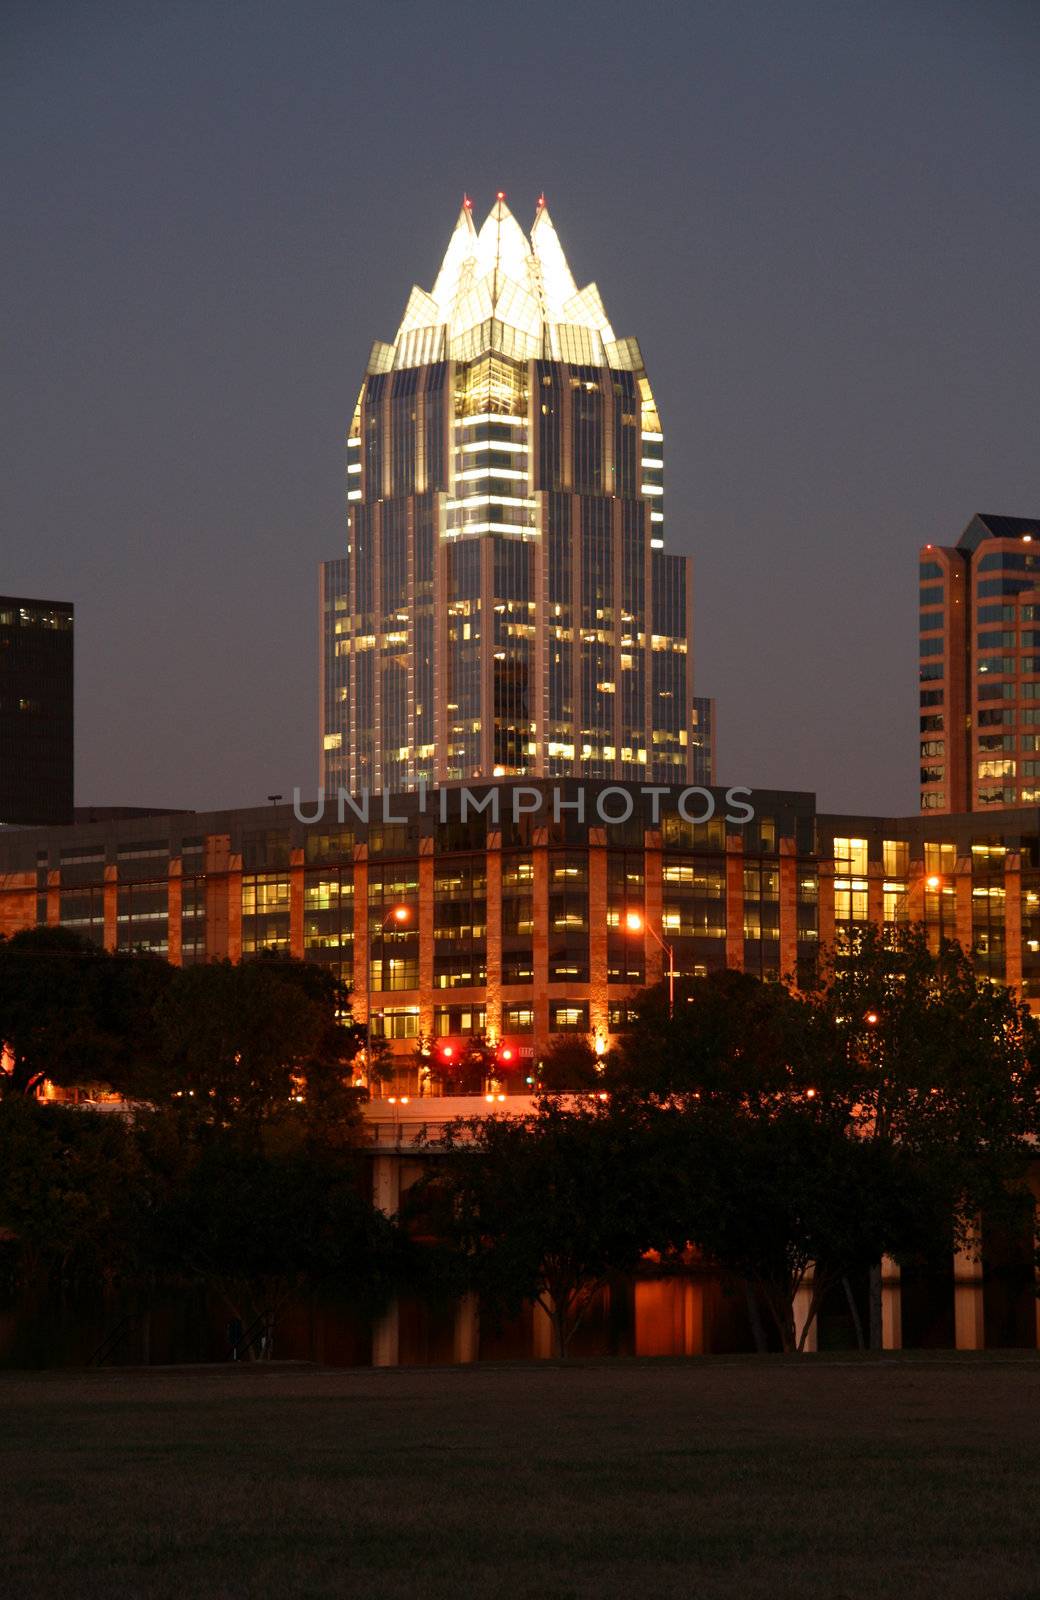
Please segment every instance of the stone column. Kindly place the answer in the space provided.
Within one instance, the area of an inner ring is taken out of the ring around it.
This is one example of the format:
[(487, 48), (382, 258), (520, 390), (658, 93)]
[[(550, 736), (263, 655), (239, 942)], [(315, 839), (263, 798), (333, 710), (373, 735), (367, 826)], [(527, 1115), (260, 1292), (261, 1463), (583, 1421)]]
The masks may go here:
[(797, 904), (798, 882), (796, 842), (793, 838), (782, 838), (779, 842), (779, 926), (780, 930), (779, 961), (781, 979), (790, 978), (793, 982), (797, 982)]
[(33, 927), (37, 922), (37, 901), (36, 874), (31, 872), (0, 875), (0, 935), (9, 936), (23, 929)]
[(897, 1350), (902, 1348), (901, 1292), (899, 1265), (888, 1256), (882, 1258), (881, 1268), (882, 1276), (882, 1349), (887, 1350)]
[(608, 991), (607, 865), (606, 828), (594, 827), (588, 830), (589, 910), (589, 966), (590, 1029), (594, 1039), (606, 1041), (609, 1026)]
[(118, 897), (117, 866), (107, 864), (104, 868), (103, 910), (103, 934), (104, 950), (111, 952), (117, 950), (118, 936), (118, 926), (117, 919)]
[(48, 871), (47, 878), (47, 926), (57, 926), (60, 922), (60, 870), (56, 869)]
[[(204, 856), (206, 937), (206, 955), (210, 960), (226, 958), (229, 954), (228, 941), (228, 923), (230, 839), (229, 835), (206, 835)], [(239, 878), (239, 942), (241, 923), (240, 911), (241, 899), (241, 887)]]
[(396, 1296), (374, 1322), (372, 1332), (372, 1367), (391, 1367), (399, 1364), (400, 1339), (400, 1313), (399, 1302)]
[(550, 1038), (548, 987), (549, 898), (548, 831), (543, 827), (534, 829), (532, 859), (532, 914), (533, 924), (532, 943), (533, 971), (532, 994), (534, 1014), (533, 1046), (536, 1062), (546, 1049)]
[(400, 1205), (400, 1157), (395, 1153), (379, 1153), (373, 1157), (372, 1186), (372, 1197), (374, 1206), (390, 1217), (396, 1215)]
[(458, 1364), (468, 1364), (477, 1361), (479, 1357), (479, 1304), (477, 1295), (471, 1292), (462, 1296), (457, 1303), (455, 1313), (453, 1348), (453, 1359)]
[(418, 1031), (428, 1037), (433, 1036), (434, 945), (434, 837), (424, 837), (419, 839), (418, 884), (418, 953), (420, 1014)]
[(499, 1040), (502, 1033), (502, 876), (501, 831), (488, 831), (485, 860), (486, 882), (486, 1030), (489, 1039)]
[(182, 965), (182, 910), (183, 906), (182, 885), (182, 862), (180, 858), (172, 858), (168, 866), (168, 907), (167, 911), (168, 933), (168, 959), (171, 965), (178, 966)]
[(651, 926), (665, 937), (663, 930), (663, 871), (662, 836), (659, 830), (647, 830), (644, 835), (644, 921), (645, 925), (644, 942), (645, 982), (648, 988), (660, 981), (664, 970), (663, 951), (648, 930)]
[(728, 968), (740, 971), (744, 969), (744, 926), (743, 839), (737, 835), (728, 835), (726, 839), (726, 964)]
[(1022, 891), (1021, 854), (1009, 853), (1005, 858), (1005, 983), (1021, 995), (1023, 974), (1022, 969)]
[(240, 962), (242, 955), (242, 859), (240, 854), (230, 854), (228, 858), (227, 889), (227, 954), (232, 962)]
[(955, 1348), (959, 1350), (982, 1350), (985, 1346), (985, 1331), (983, 1269), (981, 1257), (981, 1231), (977, 1221), (964, 1247), (954, 1252), (954, 1300)]
[(301, 847), (290, 852), (289, 886), (290, 950), (291, 955), (299, 959), (304, 959), (304, 852)]
[(354, 922), (352, 1007), (355, 1020), (363, 1024), (368, 1020), (368, 986), (370, 951), (369, 937), (367, 844), (355, 844), (353, 851), (354, 873), (354, 893), (353, 900)]

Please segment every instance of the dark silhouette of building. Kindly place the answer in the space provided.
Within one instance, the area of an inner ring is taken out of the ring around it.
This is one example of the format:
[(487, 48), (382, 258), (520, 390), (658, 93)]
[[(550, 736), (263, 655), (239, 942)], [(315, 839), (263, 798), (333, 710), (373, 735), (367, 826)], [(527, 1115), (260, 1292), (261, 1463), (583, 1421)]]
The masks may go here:
[(73, 712), (73, 606), (62, 602), (0, 596), (0, 824), (59, 824), (73, 821), (74, 787)]

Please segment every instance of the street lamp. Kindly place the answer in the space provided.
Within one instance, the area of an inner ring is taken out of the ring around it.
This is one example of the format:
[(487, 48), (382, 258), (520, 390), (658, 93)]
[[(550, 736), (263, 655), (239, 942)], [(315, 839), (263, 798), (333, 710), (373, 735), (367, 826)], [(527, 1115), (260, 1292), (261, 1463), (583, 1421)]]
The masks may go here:
[(657, 931), (640, 912), (632, 910), (625, 914), (625, 927), (628, 932), (635, 933), (648, 932), (668, 958), (668, 971), (669, 1017), (672, 1018), (674, 1013), (674, 983), (675, 979), (674, 952), (672, 945), (666, 943)]
[[(368, 1075), (370, 1092), (372, 1085), (372, 984), (371, 980), (372, 964), (372, 954), (370, 946), (366, 951), (366, 1068)], [(408, 926), (412, 919), (412, 908), (405, 904), (396, 904), (385, 914), (379, 928), (380, 935), (391, 925), (402, 929)], [(369, 929), (369, 944), (371, 929)]]

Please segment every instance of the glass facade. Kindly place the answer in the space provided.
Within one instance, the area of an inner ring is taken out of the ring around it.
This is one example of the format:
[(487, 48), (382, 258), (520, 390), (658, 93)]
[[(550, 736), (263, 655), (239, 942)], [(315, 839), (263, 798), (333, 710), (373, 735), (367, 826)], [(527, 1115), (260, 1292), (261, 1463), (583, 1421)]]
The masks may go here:
[(543, 205), (528, 241), (501, 200), (478, 234), (465, 207), (432, 293), (414, 289), (394, 345), (374, 345), (347, 442), (348, 545), (346, 558), (322, 568), (323, 780), (326, 790), (408, 790), (424, 782), (532, 775), (693, 781), (711, 778), (711, 744), (692, 696), (691, 599), (687, 559), (664, 553), (664, 440), (659, 414), (635, 339), (615, 339), (594, 285), (579, 292)]

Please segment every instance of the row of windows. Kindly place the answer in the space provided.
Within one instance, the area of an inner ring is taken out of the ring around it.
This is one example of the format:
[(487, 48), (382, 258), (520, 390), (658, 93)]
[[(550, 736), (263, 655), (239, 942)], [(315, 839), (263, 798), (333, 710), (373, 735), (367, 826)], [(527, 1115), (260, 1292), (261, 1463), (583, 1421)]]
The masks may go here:
[(1015, 682), (1002, 681), (981, 683), (976, 687), (979, 700), (990, 699), (1023, 700), (1040, 699), (1040, 682), (1033, 681)]
[(977, 776), (981, 779), (1012, 777), (1016, 775), (1016, 765), (1020, 776), (1032, 778), (1040, 776), (1040, 760), (1025, 760), (1018, 763), (1013, 759), (990, 759), (977, 762)]
[[(976, 640), (979, 650), (1033, 649), (1040, 648), (1040, 631), (1032, 628), (1023, 628), (1017, 637), (1014, 629), (980, 632)], [(1019, 642), (1016, 647), (1016, 636)]]
[[(1015, 736), (1011, 734), (990, 734), (977, 736), (978, 750), (1012, 752), (1016, 749)], [(1024, 734), (1019, 736), (1018, 749), (1024, 752), (1040, 751), (1040, 734)]]
[(984, 554), (977, 563), (977, 571), (1026, 571), (1040, 568), (1040, 554), (1022, 551), (994, 551)]
[[(979, 673), (989, 673), (1010, 675), (1018, 671), (1022, 673), (1040, 673), (1040, 657), (1022, 656), (1016, 660), (1015, 656), (982, 657), (978, 662), (977, 669)], [(922, 653), (928, 653), (926, 647), (933, 644), (941, 646), (941, 640), (924, 640), (921, 645)]]
[(1018, 605), (1006, 604), (991, 604), (977, 607), (976, 620), (979, 625), (1015, 623), (1017, 621), (1028, 623), (1040, 620), (1040, 606), (1031, 604)]

